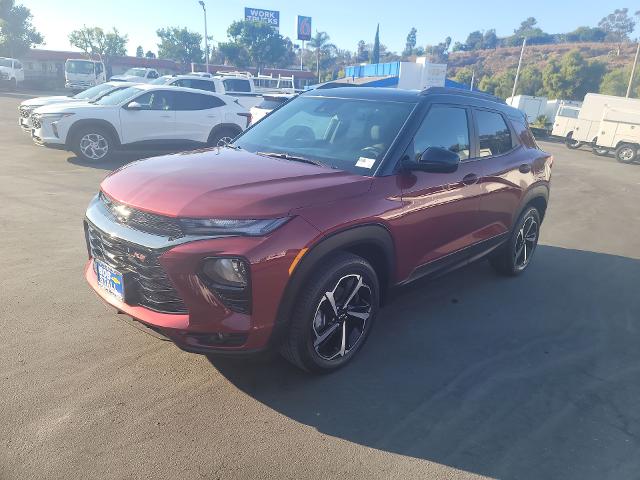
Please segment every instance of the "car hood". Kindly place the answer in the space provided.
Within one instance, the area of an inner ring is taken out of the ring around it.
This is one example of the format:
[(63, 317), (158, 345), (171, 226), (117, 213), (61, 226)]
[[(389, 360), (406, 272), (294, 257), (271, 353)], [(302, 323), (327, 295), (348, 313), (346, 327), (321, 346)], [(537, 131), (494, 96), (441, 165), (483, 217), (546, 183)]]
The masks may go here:
[(49, 96), (47, 97), (40, 97), (34, 98), (21, 102), (21, 106), (25, 106), (34, 108), (41, 106), (59, 103), (64, 103), (68, 102), (71, 103), (80, 101), (79, 99), (75, 99), (71, 97), (65, 96)]
[(0, 66), (0, 72), (3, 72), (11, 74), (12, 73), (12, 69), (10, 67), (6, 67)]
[(42, 106), (35, 109), (34, 113), (40, 114), (57, 113), (75, 113), (88, 111), (96, 109), (114, 108), (111, 106), (106, 106), (94, 104), (84, 101), (76, 101), (57, 103)]
[(174, 217), (209, 218), (275, 218), (285, 216), (294, 209), (307, 206), (333, 202), (363, 195), (370, 187), (372, 179), (335, 169), (257, 155), (247, 152), (222, 148), (158, 157), (134, 162), (112, 173), (101, 184), (102, 191), (115, 200), (141, 210)]
[(117, 75), (112, 77), (111, 76), (110, 81), (116, 81), (135, 82), (143, 82), (145, 79), (142, 77), (130, 75)]

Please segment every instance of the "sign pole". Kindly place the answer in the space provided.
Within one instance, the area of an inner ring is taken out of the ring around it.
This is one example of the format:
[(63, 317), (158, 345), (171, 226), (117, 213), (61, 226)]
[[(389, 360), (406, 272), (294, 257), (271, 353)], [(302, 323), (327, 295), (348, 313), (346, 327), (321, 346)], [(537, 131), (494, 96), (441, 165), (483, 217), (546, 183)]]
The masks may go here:
[(303, 68), (303, 64), (304, 46), (304, 40), (302, 40), (302, 46), (300, 56), (300, 69), (302, 72)]

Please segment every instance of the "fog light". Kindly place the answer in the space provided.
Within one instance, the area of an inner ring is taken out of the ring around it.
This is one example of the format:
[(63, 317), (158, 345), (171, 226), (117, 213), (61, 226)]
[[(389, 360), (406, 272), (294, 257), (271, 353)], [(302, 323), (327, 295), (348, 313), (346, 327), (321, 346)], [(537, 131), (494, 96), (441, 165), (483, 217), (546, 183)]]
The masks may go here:
[(215, 284), (225, 286), (242, 288), (247, 286), (248, 282), (248, 270), (245, 262), (239, 258), (214, 258), (205, 260), (203, 267), (203, 272), (205, 276)]

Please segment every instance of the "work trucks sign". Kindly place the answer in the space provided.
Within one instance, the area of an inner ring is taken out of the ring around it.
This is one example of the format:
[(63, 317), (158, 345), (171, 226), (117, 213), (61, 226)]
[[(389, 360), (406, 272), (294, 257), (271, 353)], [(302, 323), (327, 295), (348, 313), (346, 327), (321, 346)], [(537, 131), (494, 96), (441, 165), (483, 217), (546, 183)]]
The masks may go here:
[(275, 11), (260, 9), (245, 7), (245, 20), (250, 21), (254, 21), (266, 23), (273, 27), (274, 29), (279, 30), (279, 11)]

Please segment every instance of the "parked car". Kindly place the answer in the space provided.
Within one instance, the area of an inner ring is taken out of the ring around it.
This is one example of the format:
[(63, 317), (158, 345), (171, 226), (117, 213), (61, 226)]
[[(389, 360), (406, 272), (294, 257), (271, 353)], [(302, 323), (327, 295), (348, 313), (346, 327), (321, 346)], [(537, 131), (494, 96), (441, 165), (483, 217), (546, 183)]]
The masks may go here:
[(85, 272), (87, 281), (104, 301), (172, 340), (184, 350), (201, 353), (251, 353), (268, 348), (279, 349), (288, 360), (304, 369), (323, 373), (343, 366), (362, 348), (390, 288), (429, 275), (438, 274), (487, 256), (499, 273), (518, 276), (530, 266), (548, 202), (552, 157), (538, 148), (522, 113), (491, 96), (454, 89), (432, 88), (422, 92), (366, 87), (311, 91), (298, 96), (247, 130), (228, 147), (131, 163), (107, 177), (86, 211), (85, 228), (89, 257)]
[(184, 75), (170, 75), (162, 76), (150, 82), (151, 84), (160, 85), (170, 85), (191, 88), (208, 91), (215, 92), (222, 94), (226, 93), (222, 82), (219, 78), (198, 76), (193, 74), (188, 74)]
[(117, 149), (137, 147), (166, 147), (214, 145), (229, 141), (242, 132), (247, 125), (248, 112), (231, 98), (214, 93), (180, 87), (139, 84), (105, 96), (91, 103), (50, 105), (36, 109), (33, 114), (32, 137), (36, 143), (45, 146), (70, 150), (86, 161), (105, 161)]
[(65, 63), (65, 88), (75, 92), (79, 92), (91, 87), (104, 83), (106, 79), (105, 67), (103, 61), (84, 59), (67, 59)]
[(115, 81), (124, 81), (134, 83), (149, 83), (154, 80), (160, 77), (158, 71), (152, 68), (143, 68), (137, 67), (135, 68), (131, 68), (124, 72), (124, 74), (112, 76), (110, 80)]
[(598, 131), (598, 135), (594, 149), (594, 153), (601, 155), (614, 152), (617, 160), (622, 163), (632, 163), (638, 161), (638, 152), (640, 149), (640, 110), (624, 110), (609, 108), (605, 108), (601, 122)]
[(4, 57), (0, 57), (0, 83), (7, 84), (14, 88), (18, 88), (20, 82), (24, 81), (24, 69), (22, 64), (18, 59)]
[(260, 120), (269, 113), (282, 105), (297, 95), (295, 94), (272, 94), (268, 95), (264, 94), (259, 104), (250, 109), (251, 116), (250, 118), (252, 124)]
[(132, 86), (127, 82), (106, 82), (90, 88), (72, 96), (58, 96), (38, 97), (23, 101), (18, 108), (19, 117), (18, 124), (26, 131), (31, 132), (32, 125), (31, 116), (34, 110), (42, 106), (64, 103), (71, 103), (93, 101), (111, 93)]

